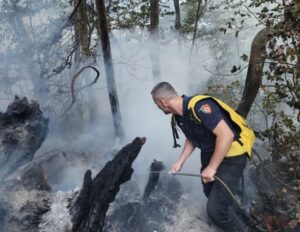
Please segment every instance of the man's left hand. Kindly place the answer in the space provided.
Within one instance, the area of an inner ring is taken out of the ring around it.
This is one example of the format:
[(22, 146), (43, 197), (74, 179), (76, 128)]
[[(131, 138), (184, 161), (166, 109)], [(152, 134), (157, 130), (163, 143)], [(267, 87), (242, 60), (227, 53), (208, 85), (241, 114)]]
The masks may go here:
[(216, 179), (214, 177), (216, 173), (216, 170), (213, 168), (209, 166), (207, 166), (202, 172), (201, 174), (203, 182), (206, 183), (212, 182)]

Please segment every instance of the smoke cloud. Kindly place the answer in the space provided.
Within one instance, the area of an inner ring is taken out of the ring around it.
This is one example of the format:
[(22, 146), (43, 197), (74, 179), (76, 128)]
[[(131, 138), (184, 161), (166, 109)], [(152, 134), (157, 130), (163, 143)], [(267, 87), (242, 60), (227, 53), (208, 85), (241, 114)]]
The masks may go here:
[[(50, 118), (50, 133), (46, 141), (36, 155), (36, 159), (46, 159), (49, 155), (48, 151), (57, 150), (51, 153), (54, 158), (53, 165), (49, 165), (44, 169), (53, 175), (52, 184), (56, 183), (54, 190), (68, 190), (81, 185), (84, 171), (91, 167), (94, 175), (113, 155), (114, 151), (122, 146), (115, 143), (111, 113), (103, 65), (101, 57), (95, 66), (100, 70), (101, 75), (99, 81), (94, 85), (78, 93), (77, 100), (68, 116), (59, 117), (59, 111), (66, 106), (66, 102), (60, 105), (62, 101), (58, 94), (60, 90), (70, 100), (69, 88), (72, 71), (66, 70), (52, 82), (42, 82), (47, 88), (41, 88), (40, 78), (41, 71), (35, 67), (38, 58), (36, 50), (60, 28), (64, 22), (60, 19), (60, 15), (70, 8), (60, 9), (54, 5), (47, 9), (41, 10), (44, 6), (35, 6), (38, 13), (32, 19), (32, 31), (27, 31), (28, 38), (22, 43), (20, 38), (16, 44), (9, 44), (9, 38), (0, 44), (0, 56), (13, 65), (1, 65), (0, 79), (4, 84), (0, 86), (0, 110), (2, 111), (12, 95), (17, 94), (27, 96), (32, 99), (41, 100), (42, 108), (48, 106), (45, 112)], [(138, 136), (147, 136), (147, 141), (134, 164), (135, 173), (134, 177), (143, 187), (146, 183), (150, 164), (154, 158), (163, 162), (167, 170), (179, 157), (180, 149), (172, 149), (173, 141), (170, 123), (170, 116), (165, 116), (156, 106), (153, 102), (150, 92), (154, 85), (150, 56), (151, 44), (146, 30), (116, 30), (111, 33), (111, 43), (114, 68), (120, 107), (125, 134), (125, 144), (131, 141)], [(167, 81), (173, 84), (179, 94), (191, 95), (201, 91), (205, 93), (207, 82), (214, 76), (206, 68), (215, 71), (228, 73), (233, 65), (239, 62), (240, 56), (250, 50), (250, 43), (255, 34), (254, 30), (260, 30), (249, 23), (249, 28), (240, 33), (239, 39), (234, 38), (234, 34), (223, 35), (217, 31), (221, 21), (230, 14), (221, 16), (219, 11), (213, 11), (204, 14), (199, 24), (198, 37), (191, 57), (191, 38), (181, 38), (181, 45), (177, 41), (178, 36), (170, 28), (174, 21), (173, 16), (166, 16), (162, 21), (161, 28), (167, 31), (161, 35), (160, 54), (161, 81)], [(179, 177), (187, 192), (193, 195), (200, 202), (199, 198), (204, 199), (201, 189), (201, 182), (199, 178)], [(183, 168), (182, 172), (199, 173), (200, 167), (200, 151), (196, 149)], [(56, 23), (53, 27), (46, 29), (50, 20), (40, 20), (41, 15), (51, 15)], [(93, 73), (85, 72), (83, 81), (77, 83), (78, 86), (93, 80)], [(55, 68), (55, 54), (46, 64), (46, 68)], [(62, 167), (63, 171), (55, 172), (53, 168), (61, 162), (69, 164)], [(30, 52), (20, 57), (13, 47)], [(35, 40), (34, 33), (46, 36)], [(24, 16), (24, 25), (30, 25), (30, 21)], [(180, 144), (183, 145), (185, 135), (181, 134)], [(63, 34), (63, 41), (68, 41), (68, 34)], [(243, 77), (246, 73), (241, 73), (239, 78)], [(8, 46), (12, 46), (10, 55), (9, 51)], [(24, 71), (20, 77), (20, 70)], [(221, 63), (222, 67), (216, 68)], [(45, 57), (39, 57), (46, 61)]]

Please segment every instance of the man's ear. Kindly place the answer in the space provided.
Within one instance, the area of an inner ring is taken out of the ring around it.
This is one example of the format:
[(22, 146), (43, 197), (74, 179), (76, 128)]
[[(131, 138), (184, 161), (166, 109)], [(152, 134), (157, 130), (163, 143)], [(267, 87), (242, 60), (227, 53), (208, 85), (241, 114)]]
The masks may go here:
[(160, 98), (158, 99), (161, 104), (165, 107), (167, 107), (167, 101), (165, 100), (166, 99)]

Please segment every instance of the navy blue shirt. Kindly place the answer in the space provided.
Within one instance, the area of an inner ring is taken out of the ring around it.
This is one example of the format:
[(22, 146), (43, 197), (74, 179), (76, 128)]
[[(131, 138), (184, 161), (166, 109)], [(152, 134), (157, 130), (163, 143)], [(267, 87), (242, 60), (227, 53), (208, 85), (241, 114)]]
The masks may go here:
[(204, 99), (197, 102), (194, 108), (196, 116), (201, 119), (201, 122), (198, 121), (193, 114), (188, 108), (188, 103), (192, 97), (183, 96), (183, 116), (176, 115), (175, 117), (177, 124), (181, 129), (185, 135), (193, 144), (195, 146), (201, 149), (201, 152), (213, 152), (215, 148), (216, 137), (213, 133), (213, 131), (218, 124), (222, 119), (227, 123), (233, 132), (236, 138), (238, 134), (235, 130), (231, 122), (223, 112), (219, 105), (211, 99)]

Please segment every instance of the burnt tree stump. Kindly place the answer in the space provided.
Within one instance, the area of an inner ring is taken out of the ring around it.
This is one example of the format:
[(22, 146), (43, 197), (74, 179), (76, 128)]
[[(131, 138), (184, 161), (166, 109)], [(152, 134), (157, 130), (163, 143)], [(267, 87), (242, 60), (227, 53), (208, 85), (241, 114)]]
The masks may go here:
[(37, 103), (33, 101), (29, 104), (26, 98), (19, 98), (17, 95), (14, 100), (7, 108), (5, 113), (0, 113), (0, 181), (4, 179), (15, 171), (19, 167), (32, 160), (35, 153), (44, 141), (48, 133), (48, 124), (49, 120), (43, 117), (43, 115)]
[(160, 171), (164, 170), (165, 168), (165, 167), (162, 162), (158, 161), (154, 159), (152, 163), (151, 163), (149, 176), (147, 184), (145, 188), (143, 196), (143, 200), (146, 201), (157, 185), (159, 180), (160, 175)]
[(86, 231), (93, 232), (102, 232), (106, 215), (109, 205), (115, 198), (120, 189), (120, 185), (129, 180), (133, 172), (132, 165), (133, 162), (136, 158), (140, 151), (142, 146), (145, 142), (145, 138), (136, 138), (134, 141), (123, 148), (117, 153), (113, 160), (109, 161), (99, 173), (92, 179), (90, 169), (85, 173), (83, 187), (78, 195), (71, 204), (70, 211), (73, 225), (72, 230), (74, 232), (82, 232)]

